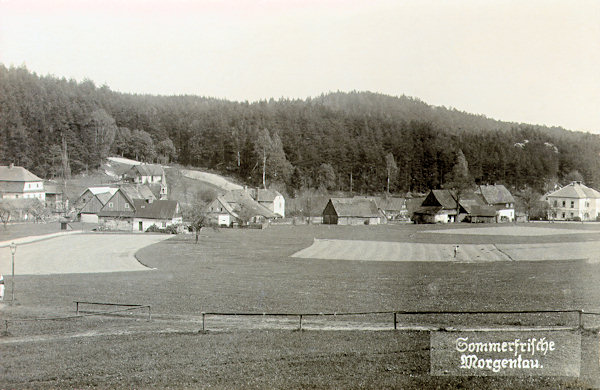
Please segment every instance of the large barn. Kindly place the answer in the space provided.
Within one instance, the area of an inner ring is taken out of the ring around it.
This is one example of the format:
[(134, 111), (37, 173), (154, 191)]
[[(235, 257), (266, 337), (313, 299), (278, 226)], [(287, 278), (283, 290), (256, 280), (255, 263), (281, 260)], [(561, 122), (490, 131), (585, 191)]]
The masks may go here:
[(373, 225), (380, 224), (385, 218), (378, 208), (376, 202), (370, 199), (358, 198), (331, 198), (328, 202), (322, 214), (323, 218), (323, 224), (354, 225), (360, 225), (364, 224)]

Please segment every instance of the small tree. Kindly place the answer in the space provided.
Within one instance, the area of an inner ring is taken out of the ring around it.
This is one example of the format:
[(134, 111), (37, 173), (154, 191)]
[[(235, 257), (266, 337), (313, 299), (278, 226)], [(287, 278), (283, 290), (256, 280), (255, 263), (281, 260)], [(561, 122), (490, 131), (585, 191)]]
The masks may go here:
[(15, 211), (15, 210), (13, 206), (10, 202), (6, 201), (0, 201), (0, 220), (3, 224), (5, 229), (7, 228), (7, 225), (11, 218), (11, 216)]

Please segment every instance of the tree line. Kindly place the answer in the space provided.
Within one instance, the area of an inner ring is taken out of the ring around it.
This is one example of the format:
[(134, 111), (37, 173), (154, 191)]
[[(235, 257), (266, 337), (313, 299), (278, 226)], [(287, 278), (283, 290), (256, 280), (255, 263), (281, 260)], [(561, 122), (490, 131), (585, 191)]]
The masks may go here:
[(117, 155), (148, 162), (168, 162), (214, 170), (232, 176), (249, 185), (274, 186), (292, 195), (301, 189), (314, 188), (367, 194), (389, 192), (394, 193), (421, 192), (441, 187), (450, 180), (453, 168), (462, 153), (475, 182), (504, 184), (515, 190), (531, 189), (542, 193), (578, 175), (589, 185), (600, 187), (600, 136), (563, 129), (503, 122), (442, 107), (432, 107), (417, 99), (404, 96), (394, 97), (367, 92), (331, 93), (303, 100), (273, 99), (254, 102), (237, 102), (197, 96), (160, 96), (119, 93), (87, 80), (80, 82), (35, 74), (22, 67), (6, 67), (0, 64), (0, 163), (21, 165), (43, 178), (64, 177), (98, 168), (106, 156)]

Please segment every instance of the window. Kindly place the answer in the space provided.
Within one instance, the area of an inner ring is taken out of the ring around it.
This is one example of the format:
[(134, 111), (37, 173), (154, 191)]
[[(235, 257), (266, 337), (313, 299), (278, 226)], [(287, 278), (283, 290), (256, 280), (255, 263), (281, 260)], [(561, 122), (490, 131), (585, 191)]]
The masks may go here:
[(566, 201), (563, 200), (562, 203), (562, 207), (566, 207)]
[(125, 209), (129, 209), (129, 204), (127, 203), (125, 203), (124, 206)]
[(554, 200), (554, 204), (553, 202), (554, 207), (557, 207), (558, 205), (557, 200)]
[(564, 211), (562, 214), (562, 218), (565, 218), (565, 214)]
[(571, 208), (574, 208), (574, 201), (571, 201)]
[(109, 202), (109, 208), (113, 208), (113, 203), (111, 202)]

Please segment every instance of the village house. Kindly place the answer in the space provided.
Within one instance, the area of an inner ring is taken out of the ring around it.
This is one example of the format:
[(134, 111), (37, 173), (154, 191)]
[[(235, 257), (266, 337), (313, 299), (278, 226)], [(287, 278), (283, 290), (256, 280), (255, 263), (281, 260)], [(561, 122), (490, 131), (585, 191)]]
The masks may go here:
[(152, 192), (146, 185), (121, 185), (105, 203), (98, 213), (99, 222), (106, 228), (110, 230), (122, 230), (131, 231), (133, 228), (133, 219), (136, 210), (134, 204), (134, 200), (152, 201), (156, 200), (156, 196)]
[(158, 194), (157, 198), (162, 199), (166, 199), (168, 195), (168, 189), (166, 179), (165, 172), (162, 166), (155, 164), (139, 164), (131, 167), (123, 176), (124, 180), (130, 182), (138, 184), (145, 184), (156, 187)]
[(286, 217), (285, 216), (285, 200), (282, 194), (275, 190), (269, 189), (258, 189), (253, 191), (251, 195), (257, 202), (282, 218)]
[(410, 220), (410, 217), (407, 206), (406, 198), (392, 197), (382, 198), (378, 205), (379, 209), (382, 210), (386, 217), (390, 221), (406, 221)]
[(78, 221), (79, 220), (86, 223), (98, 223), (98, 214), (103, 207), (117, 190), (117, 188), (111, 187), (89, 187), (82, 193), (75, 203), (75, 210)]
[(380, 211), (375, 201), (371, 199), (359, 198), (330, 198), (322, 213), (323, 224), (354, 225), (376, 225), (385, 222), (385, 217)]
[[(232, 217), (236, 217), (231, 219), (232, 223), (236, 222), (235, 218), (241, 222), (262, 223), (281, 217), (281, 215), (274, 212), (264, 205), (258, 202), (251, 196), (252, 192), (246, 189), (240, 190), (233, 190), (226, 193), (221, 197), (223, 202), (226, 202), (234, 213), (229, 215)], [(212, 203), (209, 206), (206, 210), (210, 210)]]
[(452, 191), (444, 189), (438, 190), (431, 190), (422, 203), (420, 208), (415, 211), (412, 218), (415, 223), (449, 223), (466, 221), (471, 222), (495, 222), (496, 218), (496, 210), (492, 207), (487, 205), (481, 196), (471, 191), (463, 192), (460, 196), (458, 202), (456, 194)]
[(207, 216), (209, 224), (226, 227), (231, 227), (234, 223), (239, 221), (239, 217), (238, 215), (228, 201), (223, 196), (219, 196), (208, 204), (205, 210), (205, 215)]
[(135, 199), (133, 200), (135, 211), (133, 217), (133, 229), (141, 232), (145, 231), (153, 225), (159, 228), (165, 228), (174, 225), (182, 224), (182, 219), (178, 202), (174, 200), (151, 200)]
[(549, 194), (546, 197), (549, 207), (548, 218), (552, 220), (573, 220), (578, 219), (582, 221), (595, 221), (600, 215), (600, 192), (584, 185), (578, 181), (574, 181), (560, 189)]
[(515, 210), (514, 206), (515, 202), (514, 198), (508, 189), (503, 185), (495, 185), (479, 185), (475, 192), (481, 196), (487, 205), (493, 207), (496, 211), (496, 222), (511, 222), (515, 221)]
[(24, 168), (11, 164), (7, 166), (0, 166), (0, 199), (17, 199), (22, 198), (26, 199), (33, 198), (39, 199), (41, 202), (45, 202), (45, 192), (43, 182), (43, 180)]

